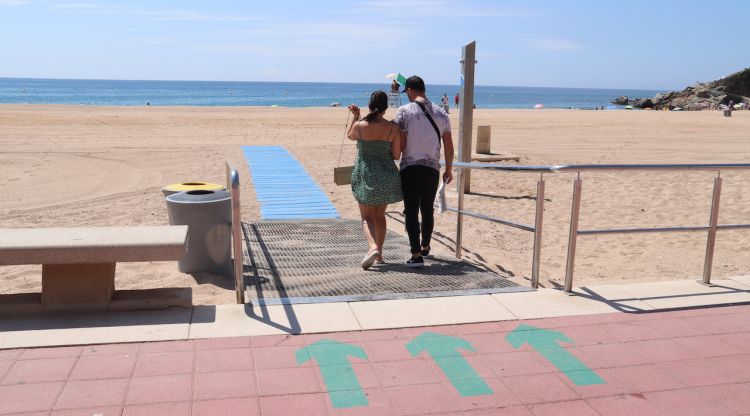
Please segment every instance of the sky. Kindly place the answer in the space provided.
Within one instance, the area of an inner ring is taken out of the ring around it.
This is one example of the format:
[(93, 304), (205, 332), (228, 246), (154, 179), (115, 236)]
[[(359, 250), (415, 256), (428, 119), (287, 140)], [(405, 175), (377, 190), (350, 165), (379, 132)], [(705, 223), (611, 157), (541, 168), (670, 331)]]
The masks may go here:
[(750, 45), (746, 22), (750, 21), (750, 0), (725, 0), (717, 3), (698, 0), (600, 0), (518, 1), (384, 0), (364, 1), (220, 0), (130, 1), (0, 0), (0, 77), (99, 79), (256, 81), (383, 83), (387, 73), (418, 74), (429, 84), (459, 84), (462, 46), (476, 40), (476, 85), (679, 90), (698, 81), (710, 81), (750, 66)]

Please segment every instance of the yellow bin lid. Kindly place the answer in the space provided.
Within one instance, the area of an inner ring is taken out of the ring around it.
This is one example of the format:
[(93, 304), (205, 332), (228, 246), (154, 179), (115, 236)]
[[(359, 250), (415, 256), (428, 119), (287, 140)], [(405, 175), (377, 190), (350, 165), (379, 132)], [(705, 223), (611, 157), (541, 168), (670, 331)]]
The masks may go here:
[(223, 190), (226, 188), (222, 185), (213, 183), (194, 181), (192, 182), (188, 182), (173, 184), (165, 186), (162, 190), (165, 194), (170, 193), (174, 193), (186, 191), (199, 190)]

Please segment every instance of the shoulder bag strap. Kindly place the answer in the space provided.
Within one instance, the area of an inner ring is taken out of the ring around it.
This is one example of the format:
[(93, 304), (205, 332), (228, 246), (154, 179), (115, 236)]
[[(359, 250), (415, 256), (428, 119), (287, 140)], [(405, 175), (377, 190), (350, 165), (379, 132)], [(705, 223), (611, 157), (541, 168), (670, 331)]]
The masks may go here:
[(427, 118), (433, 127), (438, 137), (438, 143), (440, 144), (441, 135), (440, 134), (439, 129), (431, 116), (424, 105), (424, 104), (418, 101), (414, 101), (421, 109), (424, 114)]

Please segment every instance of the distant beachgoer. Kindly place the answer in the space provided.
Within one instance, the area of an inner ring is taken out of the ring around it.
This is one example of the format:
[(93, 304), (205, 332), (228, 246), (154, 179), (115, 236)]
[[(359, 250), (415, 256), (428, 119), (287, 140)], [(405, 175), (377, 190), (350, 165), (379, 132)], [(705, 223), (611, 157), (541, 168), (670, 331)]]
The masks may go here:
[(354, 118), (347, 131), (347, 138), (357, 141), (357, 153), (355, 165), (352, 172), (351, 188), (358, 203), (363, 226), (363, 231), (369, 246), (368, 252), (362, 260), (361, 267), (366, 270), (374, 264), (384, 264), (382, 255), (386, 232), (386, 222), (385, 213), (387, 205), (403, 200), (400, 175), (394, 161), (401, 157), (402, 145), (402, 134), (397, 125), (383, 117), (388, 107), (388, 97), (384, 91), (376, 91), (371, 94), (368, 106), (370, 111), (360, 122), (360, 109), (354, 104), (347, 106)]
[(396, 80), (394, 79), (391, 85), (390, 90), (393, 93), (398, 93), (399, 91), (400, 86)]
[(442, 103), (443, 109), (447, 112), (445, 113), (449, 113), (449, 99), (446, 92), (442, 98)]
[(455, 98), (454, 96), (454, 100), (456, 108), (458, 108), (459, 102), (459, 93), (456, 93)]
[[(445, 169), (441, 180), (448, 184), (452, 179), (452, 167), (454, 152), (449, 115), (443, 109), (426, 98), (424, 81), (419, 76), (412, 76), (405, 81), (405, 91), (411, 103), (399, 107), (394, 120), (405, 134), (405, 144), (400, 164), (405, 213), (405, 224), (410, 243), (411, 257), (406, 263), (406, 267), (420, 267), (424, 265), (423, 257), (429, 255), (432, 235), (434, 225), (433, 206), (440, 180), (440, 157), (441, 141), (444, 147)], [(421, 226), (418, 218), (421, 213)]]
[(150, 102), (147, 102), (146, 105), (149, 106), (150, 106)]

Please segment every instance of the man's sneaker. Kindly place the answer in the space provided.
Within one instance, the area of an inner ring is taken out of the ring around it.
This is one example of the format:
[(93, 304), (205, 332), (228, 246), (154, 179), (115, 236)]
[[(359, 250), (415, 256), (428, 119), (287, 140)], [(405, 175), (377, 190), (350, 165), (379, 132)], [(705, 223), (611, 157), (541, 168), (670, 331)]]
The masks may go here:
[(424, 257), (428, 256), (430, 253), (430, 248), (429, 246), (426, 248), (422, 248), (420, 254)]
[(424, 261), (422, 256), (420, 255), (421, 256), (413, 257), (406, 262), (406, 266), (412, 268), (416, 268), (423, 267), (424, 265)]

